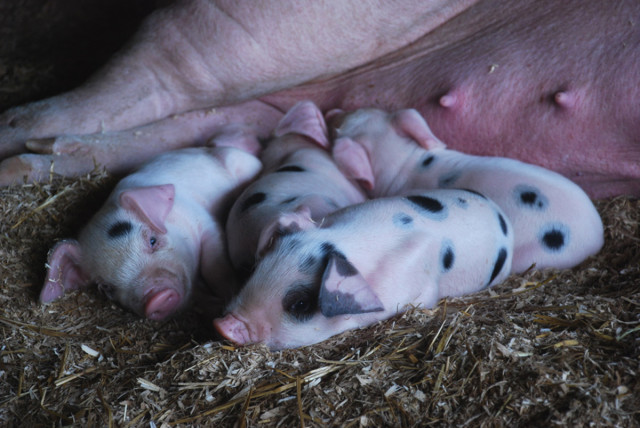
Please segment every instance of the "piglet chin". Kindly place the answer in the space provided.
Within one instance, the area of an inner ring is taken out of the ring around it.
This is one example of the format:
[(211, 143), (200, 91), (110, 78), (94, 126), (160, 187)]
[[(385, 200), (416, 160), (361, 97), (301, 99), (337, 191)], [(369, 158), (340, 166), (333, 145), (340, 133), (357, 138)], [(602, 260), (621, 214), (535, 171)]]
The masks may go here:
[(157, 321), (162, 320), (173, 314), (180, 305), (182, 299), (178, 292), (174, 289), (168, 288), (156, 292), (147, 296), (145, 307), (145, 316), (149, 319)]
[(228, 314), (222, 318), (218, 318), (213, 321), (214, 326), (219, 333), (225, 338), (238, 345), (244, 345), (255, 342), (250, 339), (250, 334), (245, 323), (232, 314)]

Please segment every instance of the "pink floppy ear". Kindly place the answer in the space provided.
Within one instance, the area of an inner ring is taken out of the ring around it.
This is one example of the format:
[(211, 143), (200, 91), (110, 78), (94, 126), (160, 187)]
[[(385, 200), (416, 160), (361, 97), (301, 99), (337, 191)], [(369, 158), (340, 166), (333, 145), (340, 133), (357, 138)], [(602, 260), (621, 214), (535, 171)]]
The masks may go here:
[(309, 207), (305, 205), (301, 205), (292, 212), (282, 213), (279, 217), (269, 224), (264, 227), (260, 235), (258, 245), (256, 256), (257, 261), (261, 258), (271, 249), (278, 238), (298, 231), (308, 229), (316, 226), (311, 217), (311, 212)]
[(440, 148), (446, 148), (446, 145), (435, 136), (425, 120), (415, 109), (406, 109), (400, 111), (395, 114), (392, 120), (393, 126), (400, 135), (407, 136), (413, 139), (422, 147), (428, 150)]
[(370, 159), (364, 147), (354, 140), (349, 137), (340, 137), (334, 141), (332, 155), (336, 163), (345, 175), (349, 178), (357, 180), (365, 190), (371, 191), (375, 186), (375, 180)]
[(86, 272), (84, 272), (81, 266), (81, 249), (77, 241), (73, 240), (64, 240), (57, 243), (49, 253), (47, 264), (47, 273), (45, 281), (39, 297), (40, 303), (49, 303), (63, 296), (66, 291), (87, 287), (90, 283), (89, 278)]
[(166, 233), (165, 220), (173, 205), (175, 193), (175, 189), (173, 184), (167, 184), (163, 185), (142, 187), (128, 189), (122, 192), (119, 197), (121, 207), (134, 213), (139, 220), (145, 223), (155, 231), (159, 233)]
[(281, 120), (274, 131), (274, 136), (279, 137), (291, 133), (303, 135), (310, 138), (323, 148), (327, 149), (329, 145), (327, 129), (323, 115), (316, 105), (310, 101), (301, 101), (292, 107)]
[(358, 314), (372, 312), (384, 311), (384, 306), (369, 284), (356, 268), (341, 254), (335, 253), (329, 256), (328, 263), (323, 275), (318, 301), (322, 314), (327, 317), (348, 314)]

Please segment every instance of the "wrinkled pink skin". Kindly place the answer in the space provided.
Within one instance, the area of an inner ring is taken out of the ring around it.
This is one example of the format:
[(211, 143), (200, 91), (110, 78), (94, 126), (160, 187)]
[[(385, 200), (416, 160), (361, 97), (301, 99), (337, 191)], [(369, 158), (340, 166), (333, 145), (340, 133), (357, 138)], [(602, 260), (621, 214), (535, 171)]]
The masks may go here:
[(57, 244), (49, 254), (47, 275), (40, 297), (40, 302), (47, 303), (60, 297), (67, 291), (83, 288), (95, 283), (110, 298), (136, 313), (152, 320), (162, 320), (177, 313), (191, 305), (194, 293), (214, 296), (212, 303), (220, 310), (236, 291), (237, 284), (226, 253), (225, 239), (220, 220), (226, 213), (231, 201), (246, 184), (258, 174), (262, 165), (255, 156), (236, 148), (219, 147), (215, 148), (188, 148), (158, 156), (134, 173), (120, 181), (103, 206), (83, 229), (77, 240), (64, 240)]
[[(342, 207), (365, 201), (364, 193), (357, 184), (345, 178), (333, 161), (328, 151), (328, 136), (323, 116), (313, 103), (303, 101), (292, 108), (285, 116), (274, 131), (275, 137), (268, 144), (261, 157), (264, 166), (260, 178), (247, 187), (232, 207), (226, 225), (229, 253), (233, 265), (243, 273), (250, 273), (260, 255), (269, 249), (272, 235), (296, 228), (295, 219), (283, 229), (277, 223), (289, 214), (293, 218), (303, 213), (313, 221), (320, 222), (328, 214)], [(247, 206), (247, 201), (257, 194), (265, 194), (265, 201)], [(282, 167), (295, 167), (304, 168), (303, 172), (278, 171)]]
[[(514, 253), (512, 267), (514, 273), (523, 272), (535, 264), (536, 268), (567, 268), (575, 266), (600, 250), (604, 241), (603, 226), (599, 215), (588, 196), (576, 185), (561, 175), (537, 166), (506, 158), (473, 156), (450, 150), (433, 134), (425, 121), (414, 110), (403, 110), (391, 113), (375, 109), (363, 109), (347, 114), (333, 113), (334, 133), (333, 155), (345, 175), (360, 182), (368, 191), (370, 197), (392, 196), (416, 189), (458, 188), (476, 191), (491, 199), (504, 211), (514, 227)], [(563, 235), (563, 243), (557, 248), (547, 247), (543, 238), (550, 228)]]
[[(346, 330), (366, 326), (401, 312), (410, 304), (430, 308), (442, 297), (466, 294), (500, 282), (509, 274), (513, 247), (513, 230), (509, 222), (505, 220), (506, 233), (500, 226), (499, 215), (505, 216), (492, 201), (470, 192), (449, 189), (410, 193), (436, 199), (445, 207), (434, 215), (401, 197), (381, 198), (350, 206), (330, 214), (320, 226), (300, 216), (298, 223), (302, 230), (281, 237), (258, 264), (253, 274), (227, 308), (225, 316), (214, 320), (214, 326), (222, 335), (236, 344), (263, 343), (273, 349), (291, 348), (316, 343)], [(300, 306), (305, 307), (303, 319), (294, 315)], [(500, 250), (504, 250), (504, 258), (499, 262)]]
[[(452, 148), (466, 153), (513, 157), (560, 172), (582, 186), (592, 198), (624, 194), (640, 195), (640, 122), (638, 103), (640, 96), (640, 28), (634, 20), (640, 15), (640, 2), (623, 0), (612, 5), (593, 0), (558, 1), (554, 0), (479, 0), (379, 2), (368, 0), (336, 0), (302, 5), (293, 0), (269, 2), (185, 0), (150, 16), (129, 45), (87, 83), (66, 94), (6, 111), (0, 118), (0, 158), (10, 157), (0, 165), (0, 184), (47, 177), (52, 160), (55, 171), (70, 176), (93, 168), (93, 159), (118, 172), (169, 148), (201, 144), (226, 124), (240, 121), (265, 138), (286, 110), (301, 99), (311, 99), (324, 111), (337, 107), (349, 110), (368, 105), (391, 110), (413, 106), (425, 116), (436, 134)], [(28, 150), (36, 153), (12, 157)]]

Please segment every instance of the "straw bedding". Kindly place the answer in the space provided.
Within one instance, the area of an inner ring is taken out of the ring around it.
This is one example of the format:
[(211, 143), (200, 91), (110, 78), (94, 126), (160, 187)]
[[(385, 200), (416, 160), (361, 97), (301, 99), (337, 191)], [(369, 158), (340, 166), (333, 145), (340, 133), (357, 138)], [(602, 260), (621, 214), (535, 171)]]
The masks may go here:
[[(36, 303), (44, 275), (47, 250), (59, 239), (73, 236), (107, 195), (115, 180), (98, 171), (75, 180), (53, 177), (48, 183), (0, 189), (0, 425), (7, 426), (381, 426), (640, 426), (640, 265), (640, 204), (636, 199), (618, 198), (596, 203), (605, 223), (606, 243), (602, 252), (573, 270), (536, 272), (512, 277), (497, 287), (463, 298), (445, 300), (432, 310), (414, 308), (403, 315), (362, 330), (347, 332), (318, 345), (273, 353), (260, 346), (237, 348), (214, 339), (212, 332), (190, 313), (162, 323), (143, 320), (104, 299), (96, 290), (71, 294), (47, 307)], [(65, 88), (54, 77), (67, 67), (17, 43), (0, 52), (0, 109)], [(15, 53), (24, 47), (25, 60)], [(70, 16), (54, 9), (53, 16)], [(24, 10), (34, 12), (31, 1)], [(34, 87), (26, 82), (42, 82)]]

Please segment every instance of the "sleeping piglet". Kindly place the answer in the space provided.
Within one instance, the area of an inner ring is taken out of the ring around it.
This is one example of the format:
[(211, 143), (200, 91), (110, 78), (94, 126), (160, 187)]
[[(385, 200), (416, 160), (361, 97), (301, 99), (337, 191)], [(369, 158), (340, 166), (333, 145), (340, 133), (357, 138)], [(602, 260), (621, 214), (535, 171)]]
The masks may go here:
[[(348, 205), (364, 201), (364, 193), (357, 184), (345, 178), (335, 164), (328, 150), (327, 128), (322, 114), (313, 102), (303, 101), (292, 107), (282, 119), (274, 131), (274, 136), (262, 153), (263, 170), (260, 178), (246, 188), (231, 209), (226, 228), (229, 252), (233, 265), (242, 273), (250, 273), (257, 259), (269, 249), (275, 237), (290, 232), (294, 225), (279, 221), (284, 213), (296, 214), (302, 211), (314, 221), (319, 222), (329, 213)], [(261, 235), (269, 238), (260, 242)], [(268, 233), (261, 233), (268, 228)]]
[(195, 286), (206, 285), (211, 293), (223, 303), (235, 293), (235, 280), (227, 255), (220, 219), (226, 214), (231, 198), (261, 170), (261, 163), (255, 156), (237, 148), (226, 147), (208, 148), (202, 147), (184, 149), (162, 154), (119, 182), (102, 207), (82, 230), (77, 241), (70, 239), (61, 241), (49, 252), (47, 276), (39, 300), (46, 303), (58, 298), (67, 291), (84, 287), (94, 283), (109, 297), (138, 314), (154, 320), (163, 319), (189, 306)]
[(603, 244), (603, 227), (599, 214), (585, 192), (570, 180), (556, 173), (537, 166), (506, 158), (474, 156), (446, 149), (445, 144), (438, 140), (418, 112), (412, 109), (402, 110), (390, 114), (376, 109), (362, 109), (346, 114), (336, 110), (326, 114), (335, 130), (333, 155), (338, 165), (347, 176), (359, 181), (372, 197), (394, 195), (412, 189), (461, 188), (474, 190), (490, 198), (500, 206), (514, 226), (514, 239), (513, 272), (520, 273), (535, 264), (536, 268), (570, 268), (599, 251)]
[(513, 250), (513, 228), (497, 205), (477, 193), (454, 189), (413, 192), (404, 197), (381, 198), (350, 206), (330, 214), (321, 225), (314, 223), (305, 210), (286, 214), (286, 224), (295, 223), (298, 230), (276, 240), (274, 248), (261, 259), (251, 277), (227, 308), (225, 317), (214, 320), (214, 325), (222, 335), (236, 344), (263, 343), (273, 349), (289, 348), (315, 343), (346, 330), (366, 326), (405, 310), (407, 305), (421, 305), (427, 308), (433, 307), (441, 297), (471, 293), (501, 281), (509, 274)]

